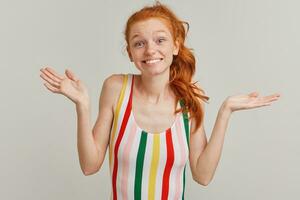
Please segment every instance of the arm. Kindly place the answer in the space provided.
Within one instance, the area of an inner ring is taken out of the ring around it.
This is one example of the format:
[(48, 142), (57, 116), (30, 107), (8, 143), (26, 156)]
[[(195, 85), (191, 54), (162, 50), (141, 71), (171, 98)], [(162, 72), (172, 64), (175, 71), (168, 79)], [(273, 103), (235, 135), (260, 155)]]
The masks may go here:
[(87, 89), (81, 80), (75, 76), (75, 75), (71, 70), (67, 69), (65, 72), (66, 76), (58, 74), (55, 70), (50, 67), (46, 67), (39, 70), (41, 71), (40, 77), (46, 81), (44, 84), (48, 90), (54, 93), (64, 95), (76, 104), (77, 118), (77, 145), (80, 164), (82, 170), (85, 175), (93, 174), (99, 170), (103, 162), (108, 144), (114, 109), (114, 105), (116, 105), (117, 97), (121, 89), (123, 79), (123, 75), (113, 75), (109, 77), (104, 81), (99, 101), (99, 114), (93, 130), (91, 130), (90, 123), (90, 102)]
[[(210, 139), (207, 144), (203, 125), (197, 130), (196, 130), (195, 134), (191, 134), (191, 143), (190, 156), (191, 168), (194, 180), (198, 183), (205, 186), (209, 184), (213, 177), (220, 159), (224, 142), (225, 134), (231, 114), (235, 111), (239, 110), (248, 109), (271, 105), (272, 101), (278, 100), (280, 94), (276, 94), (264, 97), (257, 97), (259, 93), (251, 93), (248, 95), (239, 95), (228, 97), (224, 102), (220, 108), (217, 116), (216, 120)], [(192, 129), (193, 127), (193, 121), (192, 123)]]
[[(193, 177), (196, 182), (200, 184), (205, 186), (209, 184), (213, 177), (220, 159), (224, 142), (224, 138), (228, 123), (231, 113), (228, 109), (227, 110), (224, 104), (223, 104), (220, 109), (217, 116), (216, 121), (209, 141), (206, 145), (206, 141), (201, 143), (205, 143), (205, 148), (203, 144), (203, 146), (200, 151), (201, 151), (200, 155), (196, 157), (194, 164), (194, 170)], [(205, 135), (203, 126), (196, 134)], [(198, 145), (194, 144), (194, 148), (197, 148)], [(193, 137), (191, 136), (191, 142)]]
[(77, 121), (77, 146), (80, 165), (82, 171), (85, 175), (89, 175), (91, 171), (94, 171), (94, 169), (97, 164), (96, 163), (98, 159), (99, 161), (98, 154), (92, 133), (92, 131), (90, 125), (90, 104), (88, 103), (78, 103), (77, 105), (76, 103)]
[(120, 89), (122, 77), (118, 75), (112, 75), (104, 81), (99, 100), (99, 111), (97, 119), (93, 129), (91, 131), (90, 120), (90, 105), (87, 101), (76, 104), (77, 118), (77, 127), (78, 131), (77, 138), (77, 145), (80, 164), (82, 172), (86, 175), (91, 175), (97, 172), (101, 167), (104, 160), (107, 148), (109, 141), (110, 132), (113, 119), (113, 104), (115, 103), (117, 94)]

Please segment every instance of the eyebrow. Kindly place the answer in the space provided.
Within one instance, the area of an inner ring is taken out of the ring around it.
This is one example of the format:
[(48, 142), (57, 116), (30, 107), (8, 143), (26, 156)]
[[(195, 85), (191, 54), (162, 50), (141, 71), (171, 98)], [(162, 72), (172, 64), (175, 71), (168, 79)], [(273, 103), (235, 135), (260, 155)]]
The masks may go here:
[[(140, 35), (138, 34), (140, 33), (137, 33), (133, 35), (130, 40), (132, 40)], [(155, 31), (155, 33), (160, 32), (166, 33), (166, 31), (162, 30), (157, 30), (159, 31)]]

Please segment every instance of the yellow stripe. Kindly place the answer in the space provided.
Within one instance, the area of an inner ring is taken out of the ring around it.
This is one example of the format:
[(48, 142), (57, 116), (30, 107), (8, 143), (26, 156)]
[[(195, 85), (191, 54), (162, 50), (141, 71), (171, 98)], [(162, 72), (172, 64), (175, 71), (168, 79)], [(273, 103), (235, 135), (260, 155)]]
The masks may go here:
[(154, 200), (155, 196), (155, 190), (156, 178), (158, 166), (159, 157), (160, 153), (160, 134), (155, 133), (154, 136), (153, 145), (152, 150), (153, 148), (152, 155), (151, 165), (149, 177), (148, 196), (148, 200)]
[(128, 81), (128, 74), (125, 74), (121, 91), (120, 95), (115, 112), (114, 117), (113, 127), (112, 131), (111, 140), (109, 144), (109, 164), (111, 168), (112, 160), (112, 145), (114, 141), (115, 134), (117, 126), (118, 119), (119, 115), (120, 109), (121, 108), (124, 97), (125, 92), (127, 83)]

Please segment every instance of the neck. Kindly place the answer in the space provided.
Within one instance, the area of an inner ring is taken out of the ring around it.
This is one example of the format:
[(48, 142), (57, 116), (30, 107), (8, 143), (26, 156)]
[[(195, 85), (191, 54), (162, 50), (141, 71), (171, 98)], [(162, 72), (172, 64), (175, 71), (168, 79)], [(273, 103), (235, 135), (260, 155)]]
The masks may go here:
[(170, 95), (169, 80), (169, 76), (168, 72), (163, 74), (154, 76), (147, 76), (143, 74), (140, 75), (138, 79), (137, 90), (138, 88), (139, 93), (142, 97), (144, 99), (148, 102), (153, 104), (157, 104), (168, 98)]

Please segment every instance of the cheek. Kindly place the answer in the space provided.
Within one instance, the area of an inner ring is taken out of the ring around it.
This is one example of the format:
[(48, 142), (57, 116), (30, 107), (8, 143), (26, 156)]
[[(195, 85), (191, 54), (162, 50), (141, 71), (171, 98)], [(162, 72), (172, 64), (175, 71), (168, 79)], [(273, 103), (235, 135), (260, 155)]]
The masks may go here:
[(164, 52), (165, 56), (169, 59), (172, 59), (173, 57), (173, 49), (171, 48), (167, 48)]
[(132, 53), (131, 54), (133, 58), (138, 59), (142, 56), (143, 52), (140, 50), (134, 50), (130, 52)]
[(170, 45), (165, 45), (167, 46), (163, 47), (163, 53), (164, 51), (166, 55), (168, 55), (173, 54), (174, 46), (173, 46), (169, 44)]

